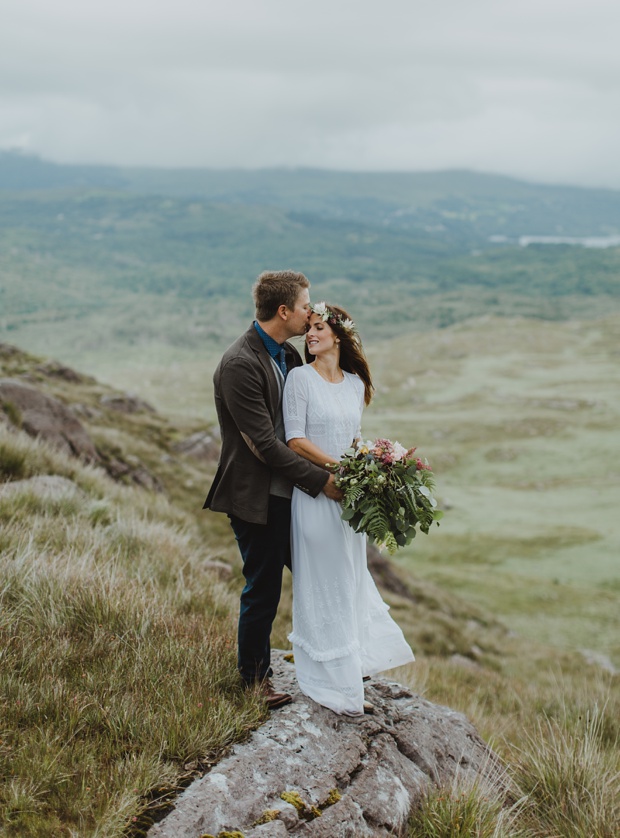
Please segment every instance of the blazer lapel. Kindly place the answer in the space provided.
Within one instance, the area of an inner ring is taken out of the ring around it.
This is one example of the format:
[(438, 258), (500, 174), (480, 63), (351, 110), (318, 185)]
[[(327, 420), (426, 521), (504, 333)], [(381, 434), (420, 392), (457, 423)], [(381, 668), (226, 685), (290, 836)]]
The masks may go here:
[(280, 391), (276, 376), (277, 374), (275, 370), (270, 356), (260, 336), (252, 324), (247, 334), (249, 344), (255, 353), (258, 360), (266, 372), (269, 385), (269, 406), (272, 413), (275, 416), (279, 403)]

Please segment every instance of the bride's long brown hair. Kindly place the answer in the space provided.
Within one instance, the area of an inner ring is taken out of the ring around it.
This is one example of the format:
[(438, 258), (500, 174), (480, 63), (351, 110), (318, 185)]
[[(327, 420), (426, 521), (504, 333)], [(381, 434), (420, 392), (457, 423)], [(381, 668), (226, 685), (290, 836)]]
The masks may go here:
[[(363, 381), (365, 392), (364, 399), (366, 406), (370, 403), (375, 389), (373, 385), (370, 370), (364, 352), (359, 334), (355, 331), (344, 329), (341, 323), (351, 319), (348, 313), (341, 307), (325, 303), (326, 307), (335, 317), (330, 316), (327, 322), (340, 342), (340, 357), (339, 364), (341, 369), (357, 375)], [(314, 356), (309, 353), (306, 343), (305, 348), (305, 358), (308, 363), (313, 362)]]

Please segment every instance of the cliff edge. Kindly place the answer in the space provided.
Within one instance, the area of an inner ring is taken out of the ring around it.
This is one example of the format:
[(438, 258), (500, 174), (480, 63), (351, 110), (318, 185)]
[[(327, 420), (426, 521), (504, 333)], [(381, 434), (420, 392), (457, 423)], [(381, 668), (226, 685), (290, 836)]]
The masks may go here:
[(360, 720), (339, 716), (309, 700), (297, 687), (293, 664), (285, 660), (285, 652), (273, 652), (275, 683), (294, 695), (294, 703), (271, 713), (271, 718), (208, 773), (188, 787), (177, 800), (175, 809), (147, 832), (150, 838), (204, 838), (230, 832), (250, 838), (284, 838), (289, 834), (319, 838), (378, 838), (403, 834), (411, 811), (417, 806), (429, 784), (449, 785), (457, 774), (466, 781), (478, 779), (502, 783), (502, 763), (463, 715), (425, 700), (401, 685), (383, 678), (374, 678), (367, 684), (366, 697), (375, 707), (375, 713)]

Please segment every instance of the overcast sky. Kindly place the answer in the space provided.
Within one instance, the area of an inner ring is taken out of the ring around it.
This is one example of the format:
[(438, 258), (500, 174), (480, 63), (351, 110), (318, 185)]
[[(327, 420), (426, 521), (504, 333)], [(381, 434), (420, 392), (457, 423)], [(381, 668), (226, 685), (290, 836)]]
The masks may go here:
[(511, 174), (529, 180), (620, 187), (620, 1), (612, 0), (253, 0), (0, 0), (0, 149), (20, 148), (59, 162), (87, 162), (159, 166), (249, 167), (300, 166), (364, 170), (424, 170), (456, 167)]

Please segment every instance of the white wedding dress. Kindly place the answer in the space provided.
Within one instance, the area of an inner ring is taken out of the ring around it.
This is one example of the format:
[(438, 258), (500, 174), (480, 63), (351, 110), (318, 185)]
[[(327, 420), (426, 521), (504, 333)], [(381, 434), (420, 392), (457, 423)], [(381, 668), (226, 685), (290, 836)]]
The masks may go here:
[[(390, 616), (367, 568), (365, 535), (356, 533), (340, 516), (341, 506), (321, 492), (315, 499), (295, 487), (293, 492), (291, 537), (293, 584), (293, 632), (288, 636), (293, 646), (297, 678), (301, 690), (312, 699), (338, 713), (363, 713), (363, 677), (413, 661), (414, 656), (400, 629)], [(305, 437), (336, 459), (361, 435), (361, 416), (364, 403), (364, 384), (356, 375), (345, 372), (343, 382), (330, 384), (310, 364), (291, 370), (286, 380), (283, 403), (286, 440)]]

